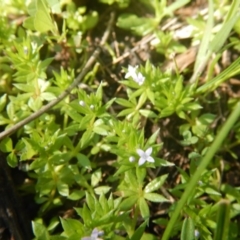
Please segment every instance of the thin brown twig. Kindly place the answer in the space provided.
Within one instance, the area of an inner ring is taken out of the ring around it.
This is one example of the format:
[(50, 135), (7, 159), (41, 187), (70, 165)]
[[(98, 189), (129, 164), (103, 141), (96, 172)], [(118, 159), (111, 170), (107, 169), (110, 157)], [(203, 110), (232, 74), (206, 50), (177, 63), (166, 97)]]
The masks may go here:
[[(135, 52), (141, 48), (141, 46), (142, 46), (148, 43), (157, 38), (155, 34), (151, 34), (146, 36), (138, 42), (136, 44), (131, 50), (124, 53), (111, 62), (112, 65), (116, 64), (126, 58), (130, 56), (129, 55)], [(168, 28), (174, 24), (177, 20), (175, 17), (174, 19), (164, 25), (161, 29), (163, 31), (167, 30)]]
[(8, 129), (0, 133), (0, 140), (4, 139), (4, 138), (13, 133), (25, 125), (34, 120), (49, 110), (61, 101), (67, 96), (69, 95), (74, 88), (78, 86), (80, 82), (84, 77), (90, 69), (90, 68), (95, 62), (101, 51), (101, 47), (103, 47), (107, 40), (110, 34), (114, 21), (115, 17), (115, 13), (113, 12), (112, 11), (107, 27), (106, 31), (105, 31), (103, 36), (99, 45), (94, 52), (87, 62), (80, 74), (78, 75), (70, 86), (55, 99), (44, 106), (39, 110), (40, 111), (35, 112), (28, 117), (17, 123), (15, 125)]

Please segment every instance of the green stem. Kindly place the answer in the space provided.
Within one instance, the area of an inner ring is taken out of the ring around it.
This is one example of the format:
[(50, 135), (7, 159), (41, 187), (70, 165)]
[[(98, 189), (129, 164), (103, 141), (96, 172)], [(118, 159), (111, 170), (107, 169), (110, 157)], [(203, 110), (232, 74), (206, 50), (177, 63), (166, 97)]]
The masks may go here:
[(168, 240), (169, 238), (175, 223), (180, 213), (188, 199), (191, 194), (192, 188), (193, 190), (200, 178), (202, 173), (206, 168), (215, 154), (220, 148), (222, 143), (233, 126), (235, 122), (236, 122), (240, 115), (240, 100), (236, 105), (235, 109), (233, 111), (225, 123), (212, 144), (209, 148), (206, 154), (203, 158), (197, 170), (192, 177), (189, 182), (184, 193), (179, 201), (169, 222), (162, 238), (162, 240)]

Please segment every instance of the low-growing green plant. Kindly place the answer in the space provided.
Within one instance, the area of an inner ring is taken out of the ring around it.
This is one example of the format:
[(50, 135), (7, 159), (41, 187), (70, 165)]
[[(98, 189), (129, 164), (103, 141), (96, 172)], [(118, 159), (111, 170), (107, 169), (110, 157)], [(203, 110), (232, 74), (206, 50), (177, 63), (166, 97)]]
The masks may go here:
[[(239, 145), (240, 133), (238, 120), (240, 108), (239, 98), (230, 97), (226, 99), (217, 96), (218, 86), (239, 73), (239, 57), (217, 75), (213, 76), (213, 68), (224, 51), (233, 46), (239, 50), (239, 40), (234, 36), (228, 46), (223, 46), (233, 28), (237, 29), (239, 16), (235, 17), (240, 1), (224, 4), (219, 33), (212, 31), (206, 33), (205, 28), (200, 27), (204, 23), (207, 29), (212, 29), (214, 20), (214, 10), (222, 3), (209, 1), (209, 19), (206, 23), (201, 16), (186, 22), (199, 27), (197, 33), (192, 33), (193, 41), (201, 40), (192, 75), (164, 70), (149, 60), (141, 64), (131, 64), (121, 65), (122, 73), (115, 73), (119, 81), (113, 83), (106, 73), (117, 71), (117, 67), (105, 64), (100, 53), (112, 56), (122, 48), (114, 44), (105, 46), (109, 36), (115, 36), (113, 29), (115, 23), (126, 35), (135, 34), (139, 37), (154, 33), (155, 43), (150, 46), (167, 58), (173, 53), (184, 52), (186, 48), (181, 42), (173, 38), (173, 31), (166, 32), (159, 27), (165, 19), (170, 19), (176, 10), (182, 7), (191, 1), (177, 1), (169, 5), (166, 1), (138, 1), (146, 9), (146, 13), (135, 14), (136, 1), (104, 0), (94, 1), (95, 7), (88, 3), (78, 4), (73, 1), (32, 0), (28, 5), (15, 1), (11, 8), (5, 0), (0, 7), (3, 13), (0, 19), (0, 92), (0, 115), (1, 135), (0, 150), (5, 153), (9, 166), (14, 167), (21, 165), (26, 174), (26, 179), (21, 188), (24, 194), (34, 194), (32, 201), (40, 207), (32, 222), (32, 229), (35, 239), (41, 240), (66, 239), (74, 240), (113, 239), (119, 240), (124, 239), (138, 240), (153, 239), (207, 239), (236, 239), (240, 237), (238, 229), (239, 207), (239, 186), (227, 182), (224, 176), (231, 164), (226, 159), (230, 152), (231, 159), (239, 159), (239, 152), (235, 149)], [(200, 77), (212, 53), (218, 53), (206, 73), (205, 83)], [(110, 14), (109, 22), (104, 23), (106, 14), (115, 11), (120, 14), (114, 23), (114, 14)], [(14, 18), (25, 17), (18, 26), (10, 17), (10, 14), (17, 14)], [(227, 8), (229, 11), (226, 18), (222, 19)], [(151, 230), (153, 223), (157, 231)], [(103, 35), (99, 44), (99, 34)], [(115, 93), (115, 84), (118, 88)]]

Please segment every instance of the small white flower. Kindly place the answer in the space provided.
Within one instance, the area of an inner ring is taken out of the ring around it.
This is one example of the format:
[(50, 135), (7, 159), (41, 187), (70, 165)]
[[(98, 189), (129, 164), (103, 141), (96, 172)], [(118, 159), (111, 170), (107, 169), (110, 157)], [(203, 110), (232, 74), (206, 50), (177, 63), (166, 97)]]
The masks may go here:
[(28, 47), (26, 46), (24, 46), (23, 49), (25, 55), (29, 54), (28, 53)]
[(139, 72), (134, 80), (136, 82), (140, 85), (142, 85), (144, 83), (145, 79), (145, 77)]
[(200, 237), (200, 232), (196, 229), (195, 228), (194, 233), (195, 237), (198, 238)]
[(128, 71), (125, 76), (125, 78), (130, 78), (131, 76), (133, 80), (140, 85), (142, 85), (144, 83), (145, 79), (145, 77), (141, 74), (143, 73), (138, 72), (137, 74), (137, 70), (138, 66), (132, 67), (130, 64), (128, 67)]
[(101, 229), (100, 231), (96, 228), (94, 228), (92, 232), (90, 237), (84, 237), (80, 239), (83, 240), (98, 240), (100, 236), (104, 235), (104, 233)]
[(133, 67), (130, 65), (128, 67), (128, 71), (125, 76), (125, 78), (127, 78), (132, 77), (133, 79), (136, 78), (136, 74), (137, 76), (136, 71), (136, 70), (138, 67), (139, 66)]
[(94, 110), (92, 109), (94, 109), (94, 105), (90, 105), (90, 109)]
[(85, 102), (81, 100), (80, 102), (79, 100), (79, 104), (84, 107), (85, 106)]
[(130, 162), (134, 162), (135, 161), (135, 157), (131, 156), (130, 155), (129, 160)]
[(31, 42), (32, 52), (32, 53), (36, 52), (37, 48), (37, 43), (35, 42)]
[(139, 166), (144, 164), (146, 161), (149, 162), (154, 162), (154, 161), (153, 157), (150, 156), (152, 152), (152, 147), (149, 147), (146, 151), (140, 150), (142, 149), (137, 149), (137, 152), (140, 157), (139, 161), (138, 165), (139, 163)]

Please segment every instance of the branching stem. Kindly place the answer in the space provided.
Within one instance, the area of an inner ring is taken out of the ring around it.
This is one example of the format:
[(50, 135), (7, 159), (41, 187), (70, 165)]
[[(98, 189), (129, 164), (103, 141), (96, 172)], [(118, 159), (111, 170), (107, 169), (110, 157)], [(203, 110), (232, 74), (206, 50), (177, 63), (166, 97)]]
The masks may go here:
[(73, 89), (78, 86), (81, 81), (90, 69), (90, 68), (95, 62), (101, 51), (101, 47), (103, 47), (107, 40), (110, 34), (114, 22), (115, 16), (115, 12), (111, 13), (109, 22), (99, 45), (94, 52), (87, 62), (83, 69), (80, 73), (76, 78), (72, 84), (55, 99), (44, 106), (39, 110), (40, 111), (35, 112), (28, 117), (15, 124), (15, 125), (8, 129), (0, 133), (0, 140), (1, 140), (13, 133), (25, 125), (34, 120), (43, 114), (48, 111), (57, 104), (70, 94)]

